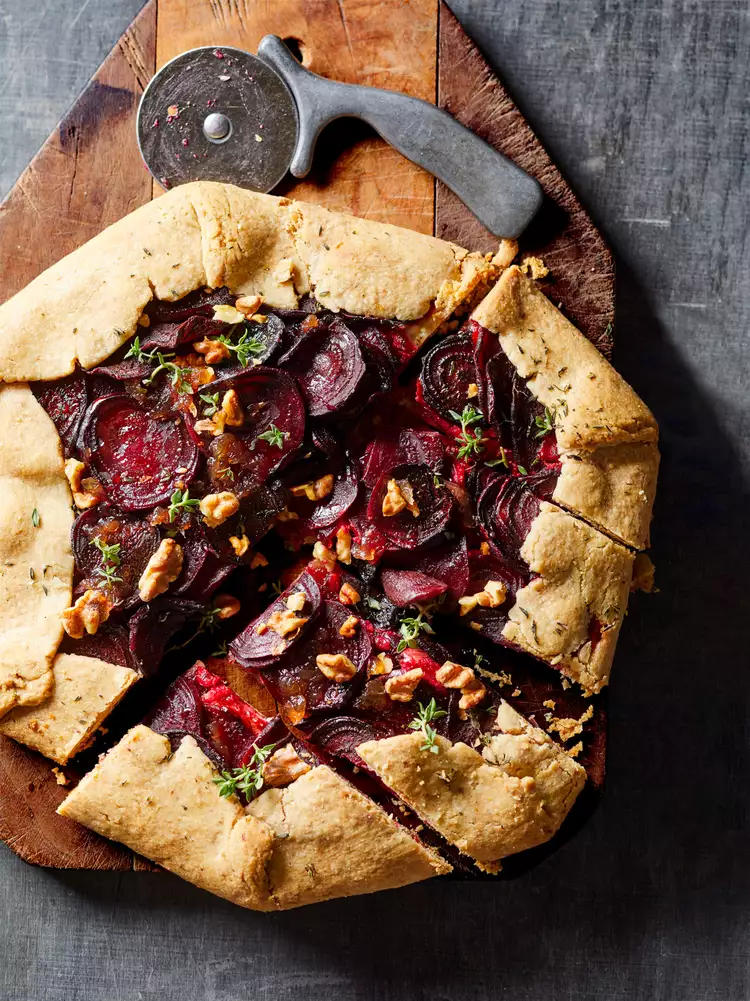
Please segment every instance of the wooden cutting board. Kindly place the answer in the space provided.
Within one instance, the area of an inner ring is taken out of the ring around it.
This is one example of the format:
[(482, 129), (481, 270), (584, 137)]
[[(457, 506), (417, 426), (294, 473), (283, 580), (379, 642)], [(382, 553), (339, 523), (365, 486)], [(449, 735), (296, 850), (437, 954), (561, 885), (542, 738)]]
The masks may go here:
[[(255, 51), (262, 36), (270, 31), (292, 41), (306, 65), (327, 78), (397, 90), (439, 104), (536, 177), (545, 189), (546, 203), (522, 241), (522, 249), (543, 257), (552, 274), (544, 289), (597, 345), (609, 354), (614, 306), (614, 276), (612, 259), (604, 241), (498, 80), (445, 4), (425, 0), (150, 0), (0, 206), (0, 244), (3, 258), (0, 301), (5, 300), (45, 269), (114, 221), (158, 194), (139, 156), (134, 132), (138, 101), (154, 70), (187, 48), (204, 45), (232, 45)], [(473, 249), (490, 250), (498, 244), (448, 189), (399, 155), (359, 122), (344, 119), (328, 129), (319, 143), (313, 175), (304, 181), (284, 183), (276, 192), (435, 235)], [(0, 836), (24, 861), (54, 867), (122, 870), (146, 865), (126, 849), (102, 839), (54, 813), (65, 794), (47, 760), (5, 738), (0, 738)], [(602, 699), (588, 731), (587, 765), (594, 790), (603, 781), (606, 714)], [(74, 782), (76, 769), (63, 770)]]

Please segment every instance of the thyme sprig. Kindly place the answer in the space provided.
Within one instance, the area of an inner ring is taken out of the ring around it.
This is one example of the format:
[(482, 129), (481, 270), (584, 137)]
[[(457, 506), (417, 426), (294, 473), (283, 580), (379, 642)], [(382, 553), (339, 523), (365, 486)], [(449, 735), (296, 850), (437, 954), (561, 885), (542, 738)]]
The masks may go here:
[(284, 441), (288, 436), (288, 432), (282, 432), (273, 422), (267, 430), (258, 435), (256, 439), (266, 442), (271, 446), (277, 447), (281, 450), (283, 449)]
[(418, 616), (404, 618), (401, 622), (399, 629), (402, 638), (397, 647), (397, 653), (401, 652), (408, 647), (412, 648), (417, 646), (417, 640), (419, 635), (423, 632), (429, 634), (434, 634), (434, 631), (429, 622), (424, 619), (424, 612), (419, 612)]
[(213, 777), (213, 781), (218, 787), (220, 796), (226, 798), (239, 792), (245, 795), (248, 799), (261, 790), (264, 783), (262, 772), (262, 767), (275, 748), (276, 744), (271, 744), (256, 749), (247, 765), (223, 771), (218, 775)]
[(437, 733), (430, 724), (437, 719), (447, 716), (447, 712), (439, 708), (434, 697), (426, 705), (419, 703), (416, 717), (409, 723), (408, 728), (417, 731), (421, 731), (424, 737), (424, 743), (420, 746), (420, 750), (427, 751), (435, 754), (439, 753), (439, 747), (436, 742)]
[(143, 380), (143, 385), (150, 386), (158, 374), (163, 371), (168, 372), (172, 385), (181, 393), (188, 393), (193, 391), (185, 369), (170, 360), (175, 357), (175, 353), (164, 353), (155, 349), (148, 351), (141, 348), (140, 337), (136, 336), (131, 346), (125, 355), (124, 360), (133, 358), (140, 362), (150, 364), (157, 363), (150, 376)]
[(554, 430), (554, 422), (556, 414), (555, 408), (545, 407), (544, 414), (535, 416), (534, 423), (536, 427), (535, 438), (542, 438)]
[(228, 334), (221, 334), (217, 339), (220, 343), (224, 344), (231, 353), (235, 354), (238, 362), (245, 367), (266, 351), (267, 347), (266, 343), (261, 339), (244, 331), (239, 339), (236, 343), (229, 339), (234, 329)]
[(219, 411), (219, 399), (220, 395), (217, 391), (216, 393), (202, 393), (199, 397), (202, 402), (206, 405), (203, 412), (204, 417), (208, 418), (211, 417)]
[(191, 513), (200, 507), (200, 500), (189, 496), (189, 489), (182, 490), (177, 488), (170, 497), (170, 504), (167, 511), (170, 523), (172, 523), (180, 512), (184, 512)]
[(91, 540), (90, 544), (96, 547), (100, 552), (102, 559), (101, 566), (96, 568), (95, 572), (97, 576), (101, 577), (103, 583), (110, 585), (117, 583), (122, 582), (123, 578), (117, 574), (116, 570), (121, 564), (121, 544), (117, 543), (113, 544), (108, 544), (98, 537)]
[(479, 455), (484, 449), (484, 438), (480, 429), (472, 430), (472, 426), (484, 420), (483, 414), (471, 405), (467, 404), (460, 415), (457, 411), (449, 410), (450, 415), (461, 425), (461, 432), (458, 439), (461, 444), (458, 453), (458, 459), (468, 459), (475, 455)]

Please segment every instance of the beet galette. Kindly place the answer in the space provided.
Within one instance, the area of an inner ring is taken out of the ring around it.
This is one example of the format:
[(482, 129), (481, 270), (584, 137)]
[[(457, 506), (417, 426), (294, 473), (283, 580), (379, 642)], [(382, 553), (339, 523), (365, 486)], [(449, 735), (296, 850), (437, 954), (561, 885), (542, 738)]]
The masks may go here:
[[(215, 183), (183, 185), (121, 221), (46, 272), (0, 309), (0, 485), (6, 530), (0, 535), (0, 594), (6, 613), (6, 653), (0, 673), (0, 731), (63, 764), (89, 745), (121, 699), (119, 734), (143, 714), (143, 701), (171, 684), (163, 701), (119, 741), (69, 795), (60, 811), (230, 900), (268, 910), (403, 884), (458, 867), (497, 871), (501, 859), (547, 841), (556, 833), (586, 780), (585, 769), (502, 689), (514, 668), (542, 675), (566, 703), (571, 680), (589, 697), (606, 685), (630, 587), (636, 550), (646, 546), (658, 463), (656, 422), (628, 385), (518, 268), (509, 266), (516, 248), (506, 242), (492, 260), (430, 237)], [(205, 660), (181, 675), (199, 653)]]

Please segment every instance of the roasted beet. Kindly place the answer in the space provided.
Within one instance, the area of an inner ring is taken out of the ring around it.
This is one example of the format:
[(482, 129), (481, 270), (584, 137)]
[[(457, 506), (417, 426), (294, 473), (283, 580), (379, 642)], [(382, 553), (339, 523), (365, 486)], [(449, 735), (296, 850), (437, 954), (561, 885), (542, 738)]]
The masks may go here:
[(335, 758), (342, 758), (361, 768), (367, 767), (357, 753), (355, 748), (367, 741), (387, 738), (399, 732), (398, 727), (391, 726), (385, 721), (379, 722), (347, 715), (327, 719), (310, 727), (308, 738), (316, 747)]
[(129, 648), (141, 673), (147, 676), (154, 673), (158, 668), (166, 650), (173, 638), (191, 619), (197, 620), (205, 608), (203, 604), (182, 599), (161, 596), (142, 606), (133, 614), (129, 621)]
[(323, 529), (334, 525), (350, 509), (357, 497), (358, 489), (358, 480), (356, 469), (351, 465), (347, 465), (335, 475), (333, 491), (325, 498), (316, 504), (312, 512), (305, 519), (305, 526), (313, 530)]
[[(321, 605), (321, 596), (319, 587), (309, 572), (303, 572), (264, 612), (253, 621), (230, 643), (230, 650), (234, 659), (244, 666), (250, 668), (261, 668), (277, 662), (281, 656), (300, 640), (313, 623)], [(302, 591), (305, 596), (305, 606), (295, 614), (307, 620), (295, 632), (284, 637), (266, 625), (271, 617), (282, 615), (287, 611), (287, 602), (290, 596)]]
[[(97, 367), (91, 370), (91, 376), (100, 376), (120, 382), (132, 380), (145, 380), (153, 370), (153, 366), (145, 361), (140, 361), (134, 358), (130, 358)], [(91, 397), (95, 399), (100, 395), (110, 395), (95, 392)]]
[(178, 483), (187, 484), (194, 477), (200, 453), (179, 417), (158, 419), (126, 395), (114, 395), (97, 400), (89, 408), (79, 439), (90, 457), (91, 465), (111, 499), (126, 511), (142, 510), (168, 501)]
[(485, 485), (477, 501), (477, 517), (480, 528), (496, 554), (512, 562), (523, 570), (527, 567), (520, 554), (521, 548), (530, 528), (540, 509), (540, 501), (525, 485), (523, 481), (515, 477), (493, 474), (485, 478)]
[(381, 581), (384, 592), (392, 603), (400, 607), (404, 607), (418, 603), (427, 603), (434, 600), (447, 591), (447, 585), (443, 582), (418, 570), (406, 570), (385, 569), (381, 570)]
[(425, 428), (406, 428), (392, 434), (380, 436), (368, 445), (362, 461), (362, 478), (367, 487), (373, 488), (384, 473), (395, 466), (406, 463), (427, 465), (435, 474), (442, 473), (445, 456), (445, 445), (440, 435), (435, 431)]
[(61, 652), (72, 653), (82, 656), (97, 658), (111, 664), (136, 670), (137, 665), (130, 651), (128, 632), (122, 625), (110, 621), (102, 625), (94, 635), (85, 634), (81, 639), (74, 640), (69, 637), (65, 636), (61, 647)]
[(80, 426), (85, 415), (88, 401), (86, 379), (83, 373), (78, 372), (71, 376), (54, 382), (38, 382), (31, 385), (35, 397), (53, 421), (61, 440), (65, 457), (69, 457), (73, 454)]
[(214, 320), (202, 315), (195, 315), (181, 322), (154, 323), (147, 329), (139, 334), (140, 345), (143, 350), (173, 351), (178, 347), (190, 345), (197, 342), (216, 337), (228, 329), (226, 324)]
[[(371, 637), (368, 631), (360, 626), (353, 636), (342, 636), (340, 630), (352, 610), (337, 601), (325, 601), (313, 628), (308, 631), (303, 642), (296, 644), (275, 663), (262, 672), (261, 677), (272, 695), (279, 703), (284, 717), (291, 723), (297, 723), (319, 711), (339, 708), (347, 703), (357, 691), (372, 649)], [(344, 682), (331, 681), (317, 665), (316, 658), (320, 655), (345, 655), (357, 671), (352, 678)]]
[(214, 306), (234, 303), (236, 297), (225, 287), (207, 291), (200, 289), (192, 292), (178, 300), (171, 302), (160, 300), (153, 300), (148, 306), (146, 312), (154, 323), (170, 322), (182, 322), (193, 316), (213, 317)]
[(78, 515), (72, 529), (72, 543), (77, 573), (76, 596), (90, 588), (102, 588), (115, 606), (129, 607), (138, 601), (138, 584), (142, 574), (160, 542), (159, 532), (146, 520), (133, 515), (125, 514), (107, 504), (100, 504)]
[(452, 420), (451, 411), (461, 413), (468, 404), (477, 405), (478, 377), (473, 355), (471, 338), (463, 333), (448, 337), (434, 346), (424, 358), (420, 378), (424, 402), (444, 420)]
[(469, 579), (469, 568), (466, 539), (462, 535), (458, 540), (444, 545), (428, 547), (415, 551), (399, 551), (388, 555), (384, 562), (390, 569), (415, 570), (442, 583), (455, 599), (465, 595)]
[[(450, 491), (436, 484), (433, 471), (427, 465), (403, 464), (386, 471), (381, 477), (373, 491), (368, 506), (368, 517), (393, 549), (410, 549), (424, 544), (442, 533), (448, 524), (453, 508), (453, 499)], [(383, 513), (384, 500), (392, 482), (396, 484), (398, 490), (407, 501), (411, 498), (410, 506), (395, 515), (388, 516)]]
[(356, 392), (365, 374), (365, 364), (358, 340), (353, 331), (340, 320), (334, 320), (328, 325), (321, 324), (305, 337), (299, 348), (289, 355), (285, 364), (287, 369), (295, 374), (302, 389), (310, 416), (321, 417), (333, 414), (344, 409)]
[(208, 602), (215, 591), (237, 567), (238, 563), (230, 554), (229, 547), (212, 544), (205, 529), (200, 524), (195, 524), (179, 539), (183, 554), (183, 567), (180, 575), (170, 589), (170, 593), (189, 600)]
[(497, 643), (502, 642), (502, 632), (507, 621), (508, 612), (514, 604), (517, 591), (528, 583), (531, 578), (528, 568), (521, 569), (514, 561), (504, 559), (497, 554), (483, 554), (477, 551), (472, 551), (469, 556), (470, 578), (466, 593), (472, 595), (483, 591), (488, 582), (493, 581), (501, 583), (506, 588), (506, 599), (495, 607), (476, 606), (465, 616), (461, 617), (462, 624), (469, 625), (472, 621), (482, 626), (480, 635)]

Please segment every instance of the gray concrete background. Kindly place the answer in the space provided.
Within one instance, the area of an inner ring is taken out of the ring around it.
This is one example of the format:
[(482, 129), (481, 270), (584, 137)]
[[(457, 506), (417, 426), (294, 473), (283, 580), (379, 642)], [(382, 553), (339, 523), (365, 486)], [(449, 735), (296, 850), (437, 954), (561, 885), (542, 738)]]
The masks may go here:
[[(635, 601), (618, 654), (612, 697), (609, 790), (598, 813), (582, 834), (542, 866), (516, 882), (491, 886), (441, 882), (269, 917), (244, 913), (166, 875), (58, 873), (30, 868), (0, 847), (0, 1001), (227, 1001), (238, 998), (467, 1001), (474, 998), (744, 1001), (750, 996), (747, 716), (748, 468), (748, 325), (750, 303), (746, 239), (749, 220), (747, 172), (750, 17), (746, 0), (454, 0), (453, 8), (493, 63), (611, 242), (618, 259), (617, 363), (654, 409), (662, 425), (664, 460), (654, 534), (660, 595)], [(0, 191), (4, 194), (140, 6), (139, 0), (0, 0)]]

